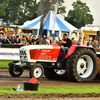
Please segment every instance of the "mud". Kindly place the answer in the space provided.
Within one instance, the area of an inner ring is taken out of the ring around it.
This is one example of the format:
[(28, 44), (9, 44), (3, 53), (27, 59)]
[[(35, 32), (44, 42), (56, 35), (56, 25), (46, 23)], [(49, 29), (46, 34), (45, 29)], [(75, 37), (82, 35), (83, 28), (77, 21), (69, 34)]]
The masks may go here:
[[(84, 100), (82, 99), (87, 100), (100, 100), (100, 94), (92, 93), (93, 94), (89, 93), (91, 94), (23, 94), (15, 95), (9, 94), (11, 95), (3, 94), (5, 95), (0, 95), (0, 100), (58, 100), (56, 99), (63, 100)], [(23, 85), (23, 81), (28, 81), (32, 78), (29, 77), (29, 71), (24, 71), (24, 72), (21, 77), (17, 78), (13, 78), (12, 75), (11, 77), (7, 68), (5, 69), (0, 69), (0, 86), (18, 86), (20, 84), (22, 87)], [(43, 78), (39, 80), (40, 84), (40, 86), (64, 86), (62, 85), (71, 86), (96, 86), (100, 85), (100, 79), (98, 75), (92, 82), (88, 83), (84, 83), (70, 82), (67, 80), (50, 80), (48, 79), (44, 76)]]
[(91, 94), (25, 94), (13, 95), (9, 94), (11, 95), (4, 94), (6, 95), (0, 95), (0, 100), (10, 100), (8, 99), (13, 100), (31, 100), (29, 99), (34, 100), (58, 100), (56, 99), (61, 100), (84, 100), (82, 99), (87, 100), (100, 100), (100, 94), (96, 94), (95, 93)]
[[(23, 81), (28, 81), (32, 78), (29, 77), (29, 71), (27, 71), (25, 70), (23, 74), (22, 73), (21, 77), (15, 78), (10, 75), (8, 69), (0, 69), (0, 86), (17, 86), (18, 84), (23, 85)], [(100, 80), (99, 76), (94, 80), (92, 82), (88, 83), (84, 83), (70, 82), (67, 80), (52, 80), (48, 79), (44, 76), (43, 78), (39, 80), (40, 84), (40, 86), (64, 86), (62, 85), (71, 86), (96, 86), (100, 85)]]

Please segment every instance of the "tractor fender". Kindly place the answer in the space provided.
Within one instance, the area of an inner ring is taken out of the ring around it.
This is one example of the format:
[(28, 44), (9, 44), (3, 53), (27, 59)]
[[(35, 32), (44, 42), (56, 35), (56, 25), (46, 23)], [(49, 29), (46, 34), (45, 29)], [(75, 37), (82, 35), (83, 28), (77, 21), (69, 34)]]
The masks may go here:
[(67, 58), (74, 53), (77, 48), (85, 48), (90, 49), (96, 53), (93, 47), (86, 46), (74, 45), (70, 47), (65, 57), (66, 58)]

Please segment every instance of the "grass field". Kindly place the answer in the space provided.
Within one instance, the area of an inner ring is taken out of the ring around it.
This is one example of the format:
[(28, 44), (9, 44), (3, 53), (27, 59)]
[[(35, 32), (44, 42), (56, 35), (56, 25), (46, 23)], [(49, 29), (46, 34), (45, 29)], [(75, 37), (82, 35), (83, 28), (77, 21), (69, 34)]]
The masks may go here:
[(15, 60), (0, 60), (0, 67), (7, 67), (8, 69), (8, 64), (13, 61)]
[(44, 94), (48, 94), (55, 93), (60, 94), (75, 93), (83, 94), (84, 93), (100, 93), (100, 86), (89, 86), (75, 87), (69, 86), (55, 87), (42, 87), (40, 86), (38, 90), (39, 91), (29, 91), (31, 92), (27, 91), (20, 91), (22, 92), (17, 91), (13, 91), (12, 88), (14, 87), (0, 87), (0, 94), (16, 94), (25, 93), (29, 93)]
[[(55, 87), (42, 87), (40, 86), (38, 90), (39, 91), (29, 91), (31, 92), (25, 91), (20, 92), (16, 91), (13, 91), (12, 89), (13, 87), (4, 87), (0, 87), (0, 94), (14, 94), (27, 93), (31, 93), (44, 94), (48, 94), (55, 93), (60, 94), (73, 93), (77, 93), (81, 94), (86, 93), (100, 93), (100, 86), (89, 86), (75, 87), (69, 86)], [(8, 67), (8, 63), (12, 62), (14, 60), (0, 60), (0, 67)], [(14, 87), (15, 88), (16, 88), (18, 87)]]

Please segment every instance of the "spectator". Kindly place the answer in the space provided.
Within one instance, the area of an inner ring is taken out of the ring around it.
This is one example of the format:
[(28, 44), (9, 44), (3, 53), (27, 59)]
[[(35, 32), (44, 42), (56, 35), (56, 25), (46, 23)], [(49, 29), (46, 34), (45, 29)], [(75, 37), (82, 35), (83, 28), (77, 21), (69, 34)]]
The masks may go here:
[(45, 45), (47, 44), (46, 39), (47, 38), (43, 38), (42, 40), (42, 44)]
[(74, 38), (71, 39), (72, 45), (76, 45), (76, 40), (75, 42)]
[(36, 40), (36, 44), (39, 44), (40, 38), (40, 34)]
[(50, 37), (48, 36), (46, 40), (47, 44), (50, 45)]
[(96, 44), (96, 40), (93, 40), (93, 45)]
[(13, 43), (15, 39), (14, 34), (12, 34), (10, 39), (11, 43)]
[(51, 43), (56, 43), (57, 42), (56, 37), (53, 37), (53, 40), (51, 40)]
[(100, 49), (100, 47), (98, 41), (99, 40), (95, 40), (95, 44), (94, 42), (93, 46), (96, 50)]
[(84, 39), (83, 42), (82, 46), (87, 46), (86, 42), (85, 41)]
[(26, 38), (27, 42), (29, 39), (29, 37), (27, 35)]
[(32, 45), (32, 38), (30, 36), (28, 41), (27, 39), (27, 45)]
[(32, 39), (32, 35), (31, 35), (28, 37)]
[(93, 46), (92, 40), (88, 40), (90, 41), (87, 43), (87, 46)]
[(10, 40), (11, 38), (11, 33), (10, 35), (9, 33), (7, 38)]
[(8, 36), (8, 33), (6, 31), (4, 34), (5, 37), (5, 35)]
[(61, 37), (58, 37), (58, 41), (63, 41), (59, 38)]
[(84, 36), (83, 43), (84, 41), (87, 46), (87, 42), (85, 37)]
[(36, 38), (35, 34), (32, 38), (32, 44), (35, 45), (36, 43)]
[(46, 38), (46, 35), (43, 35), (43, 38)]
[(52, 41), (52, 37), (50, 37), (50, 45)]
[(8, 40), (6, 35), (3, 37), (2, 44), (11, 44), (11, 41), (10, 43), (9, 38)]
[(15, 40), (14, 41), (14, 45), (21, 45), (21, 43), (19, 37), (20, 36), (16, 36)]
[(22, 34), (21, 36), (20, 34), (20, 40), (24, 39), (23, 38)]
[(27, 43), (26, 36), (23, 36), (22, 40), (21, 38), (21, 45), (27, 45)]
[(3, 33), (0, 33), (0, 46), (2, 43), (3, 37)]
[(78, 43), (77, 41), (76, 45), (81, 45), (81, 38), (79, 38)]

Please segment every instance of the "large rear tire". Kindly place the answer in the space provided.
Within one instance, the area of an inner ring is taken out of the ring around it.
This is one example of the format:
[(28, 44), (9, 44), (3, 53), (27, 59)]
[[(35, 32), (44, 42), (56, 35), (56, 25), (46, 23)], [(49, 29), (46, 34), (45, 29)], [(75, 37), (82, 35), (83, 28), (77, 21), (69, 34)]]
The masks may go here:
[(68, 79), (71, 81), (85, 82), (89, 82), (93, 80), (95, 77), (97, 73), (98, 65), (96, 55), (92, 50), (88, 49), (84, 49), (80, 48), (82, 49), (76, 49), (76, 50), (66, 61), (66, 70), (68, 74)]
[(9, 64), (9, 72), (12, 77), (20, 77), (21, 76), (23, 72), (23, 68), (21, 67), (22, 68), (17, 68), (15, 67), (15, 63), (20, 62), (18, 61), (13, 61), (13, 62)]
[(45, 69), (44, 71), (44, 75), (47, 77), (45, 78), (58, 80), (61, 79), (59, 80), (63, 79), (67, 79), (67, 77), (66, 70), (62, 70), (54, 69)]

